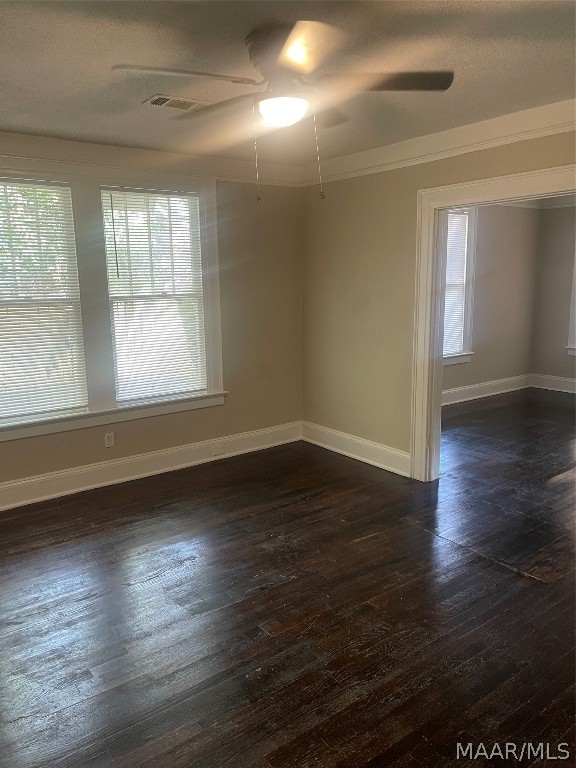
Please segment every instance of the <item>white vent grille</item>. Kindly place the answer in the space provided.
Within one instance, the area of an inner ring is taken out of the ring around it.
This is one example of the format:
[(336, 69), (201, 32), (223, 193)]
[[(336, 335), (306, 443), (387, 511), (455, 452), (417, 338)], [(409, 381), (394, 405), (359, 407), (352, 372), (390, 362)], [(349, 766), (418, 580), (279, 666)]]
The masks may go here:
[(210, 102), (199, 101), (181, 97), (175, 97), (158, 94), (144, 101), (144, 104), (156, 107), (168, 108), (183, 111), (187, 111), (203, 107)]

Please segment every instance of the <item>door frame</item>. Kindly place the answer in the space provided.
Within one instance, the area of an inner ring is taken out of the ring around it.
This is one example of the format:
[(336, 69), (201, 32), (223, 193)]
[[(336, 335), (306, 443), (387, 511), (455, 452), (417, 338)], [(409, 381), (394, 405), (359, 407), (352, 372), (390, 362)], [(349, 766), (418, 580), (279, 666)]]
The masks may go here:
[(419, 190), (417, 196), (417, 238), (416, 283), (412, 385), (411, 477), (426, 482), (439, 478), (443, 349), (443, 301), (445, 278), (442, 252), (439, 246), (439, 226), (440, 210), (452, 207), (493, 204), (514, 200), (534, 199), (576, 192), (576, 164), (439, 187)]

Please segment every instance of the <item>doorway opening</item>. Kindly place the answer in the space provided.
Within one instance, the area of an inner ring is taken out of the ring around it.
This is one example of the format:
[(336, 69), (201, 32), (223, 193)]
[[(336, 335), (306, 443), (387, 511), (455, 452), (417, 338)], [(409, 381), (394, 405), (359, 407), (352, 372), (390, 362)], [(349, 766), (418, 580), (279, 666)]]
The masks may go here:
[(441, 416), (444, 362), (444, 310), (446, 274), (446, 261), (443, 241), (447, 228), (447, 212), (464, 210), (502, 203), (518, 202), (525, 204), (529, 201), (570, 195), (576, 191), (575, 165), (420, 191), (418, 195), (418, 240), (414, 364), (413, 378), (412, 445), (412, 477), (424, 481), (436, 480), (440, 475)]
[[(565, 511), (574, 505), (574, 472), (576, 368), (575, 307), (576, 195), (558, 196), (444, 210), (439, 215), (440, 237), (445, 273), (440, 479), (442, 495), (472, 494), (483, 520), (493, 518), (486, 533), (504, 532), (513, 516), (515, 529), (528, 529), (547, 524), (552, 534), (563, 531)], [(505, 544), (499, 540), (491, 544), (492, 552)]]

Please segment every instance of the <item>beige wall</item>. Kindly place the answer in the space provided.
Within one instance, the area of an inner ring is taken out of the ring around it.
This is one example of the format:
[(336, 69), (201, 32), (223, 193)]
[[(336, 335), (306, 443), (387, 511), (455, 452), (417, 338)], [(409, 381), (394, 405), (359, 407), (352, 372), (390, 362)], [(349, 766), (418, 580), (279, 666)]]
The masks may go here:
[(156, 450), (294, 421), (301, 418), (301, 290), (300, 189), (265, 187), (262, 192), (262, 203), (256, 203), (254, 186), (240, 183), (217, 183), (224, 386), (229, 392), (225, 405), (114, 424), (115, 448), (104, 450), (103, 443), (104, 426), (0, 443), (0, 481), (13, 479)]
[(497, 205), (477, 207), (477, 233), (472, 331), (472, 346), (473, 356), (470, 362), (443, 366), (443, 390), (507, 378), (531, 373), (532, 320), (539, 209)]
[(410, 450), (416, 239), (416, 198), (418, 189), (433, 187), (574, 163), (574, 135), (567, 133), (517, 143), (433, 162), (326, 184), (327, 199), (321, 201), (315, 188), (305, 189), (304, 244), (304, 419), (402, 450)]
[[(280, 424), (301, 418), (403, 450), (409, 450), (416, 241), (416, 194), (418, 189), (561, 165), (574, 162), (574, 136), (560, 134), (433, 162), (327, 184), (327, 199), (319, 201), (317, 189), (265, 187), (261, 204), (256, 204), (253, 185), (223, 181), (217, 185), (224, 382), (229, 394), (224, 406), (114, 424), (116, 445), (112, 452), (103, 448), (104, 426), (0, 443), (0, 480), (9, 480)], [(160, 167), (162, 154), (100, 147), (100, 153), (126, 167)], [(67, 155), (67, 143), (43, 141), (34, 157), (50, 155), (49, 168), (58, 168)], [(75, 162), (90, 162), (91, 149), (86, 145)], [(167, 165), (188, 173), (186, 164)], [(26, 151), (26, 137), (18, 137)]]
[(543, 209), (539, 211), (539, 228), (533, 327), (533, 342), (531, 368), (533, 373), (564, 377), (574, 377), (576, 373), (576, 358), (569, 356), (565, 347), (567, 343), (574, 264), (576, 225), (576, 208)]

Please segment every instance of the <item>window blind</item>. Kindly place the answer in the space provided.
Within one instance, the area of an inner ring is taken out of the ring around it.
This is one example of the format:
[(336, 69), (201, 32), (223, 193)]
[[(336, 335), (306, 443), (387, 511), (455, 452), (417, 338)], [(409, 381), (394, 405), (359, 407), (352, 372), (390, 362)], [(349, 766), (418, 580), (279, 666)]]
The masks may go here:
[(449, 211), (447, 219), (447, 241), (445, 308), (444, 321), (444, 338), (443, 355), (448, 356), (464, 352), (465, 328), (468, 233), (468, 213), (464, 211), (455, 212)]
[(207, 390), (205, 329), (203, 298), (199, 201), (198, 196), (124, 190), (103, 189), (102, 193), (110, 306), (114, 344), (116, 395), (119, 403), (182, 396)]
[(0, 424), (4, 424), (85, 411), (87, 407), (87, 392), (71, 192), (68, 186), (6, 180), (0, 180)]

